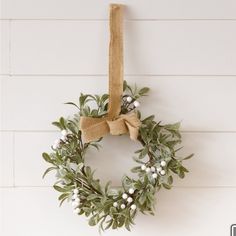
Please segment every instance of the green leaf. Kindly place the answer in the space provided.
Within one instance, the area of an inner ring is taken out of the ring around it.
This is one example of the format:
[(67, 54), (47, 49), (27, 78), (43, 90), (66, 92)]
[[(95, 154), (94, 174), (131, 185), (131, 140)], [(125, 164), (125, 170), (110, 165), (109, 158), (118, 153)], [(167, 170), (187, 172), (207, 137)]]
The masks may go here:
[(183, 160), (187, 160), (193, 157), (194, 155), (195, 154), (190, 154), (190, 155), (182, 159)]
[(143, 192), (139, 198), (139, 203), (142, 205), (145, 203), (147, 196), (145, 192)]
[(180, 127), (180, 122), (179, 122), (172, 124), (168, 124), (164, 126), (165, 128), (165, 129), (169, 130), (173, 130), (178, 131)]
[(116, 229), (118, 225), (118, 223), (115, 219), (113, 220), (112, 229)]
[(52, 122), (52, 126), (53, 125), (60, 129), (61, 131), (62, 127), (61, 124), (59, 122), (55, 121), (56, 122)]
[(105, 230), (109, 229), (112, 225), (113, 223), (113, 219), (110, 220), (106, 222), (107, 224), (105, 228)]
[(139, 110), (136, 111), (138, 119), (141, 119), (141, 114)]
[(179, 171), (178, 176), (183, 179), (185, 176), (185, 175), (184, 171)]
[(99, 183), (99, 181), (95, 180), (91, 182), (91, 184), (96, 190), (100, 192), (101, 191), (101, 187)]
[(68, 197), (68, 193), (65, 193), (61, 194), (58, 198), (58, 200), (61, 200)]
[(53, 187), (56, 191), (63, 192), (67, 192), (67, 190), (59, 186), (55, 185)]
[(180, 169), (181, 171), (189, 173), (187, 172), (189, 172), (188, 169), (187, 169), (183, 166), (181, 166)]
[(95, 226), (97, 223), (95, 219), (95, 216), (94, 216), (90, 218), (88, 223), (89, 223), (90, 226)]
[(87, 97), (89, 96), (87, 95), (83, 95), (81, 92), (81, 95), (79, 99), (80, 105), (80, 107), (83, 107), (85, 105)]
[(107, 193), (108, 192), (111, 182), (112, 181), (108, 181), (105, 186), (104, 190), (107, 195)]
[(63, 198), (60, 202), (59, 207), (60, 205), (60, 208), (63, 203), (67, 198)]
[(140, 166), (136, 166), (138, 167), (133, 167), (131, 170), (132, 173), (138, 173), (140, 170)]
[(72, 102), (66, 102), (68, 103), (64, 103), (68, 105), (73, 105), (74, 106), (80, 110), (79, 106)]
[(150, 89), (147, 87), (143, 87), (145, 88), (140, 89), (138, 93), (139, 93), (140, 96), (142, 96), (146, 95), (149, 91)]
[(65, 120), (62, 116), (59, 121), (61, 125), (62, 128), (65, 129), (66, 129)]
[(140, 160), (141, 159), (145, 157), (148, 153), (148, 147), (145, 147), (141, 152), (139, 155)]
[(96, 199), (101, 197), (97, 194), (90, 194), (87, 198), (88, 202), (89, 201)]
[(167, 189), (170, 190), (171, 188), (171, 186), (165, 183), (163, 183), (162, 186)]
[(47, 168), (42, 177), (43, 179), (47, 174), (48, 173), (53, 170), (57, 169), (57, 167), (51, 167)]
[(154, 121), (152, 120), (156, 117), (153, 115), (152, 115), (148, 117), (141, 121), (144, 123), (148, 121)]
[(46, 162), (52, 163), (52, 161), (50, 157), (47, 153), (43, 152), (45, 153), (42, 153), (42, 156)]
[(130, 223), (128, 218), (126, 218), (125, 223), (125, 228), (129, 231), (131, 231), (130, 227)]
[(123, 85), (123, 90), (124, 92), (127, 88), (127, 82), (128, 81), (124, 80)]
[(90, 143), (89, 145), (97, 149), (98, 151), (100, 147), (100, 145), (98, 143)]
[(173, 184), (173, 178), (174, 177), (170, 176), (168, 178), (168, 184), (171, 184), (169, 185)]
[(90, 178), (92, 173), (91, 168), (88, 166), (85, 167), (85, 172), (87, 177)]
[(108, 100), (109, 96), (108, 94), (103, 94), (101, 97), (101, 102), (103, 103)]

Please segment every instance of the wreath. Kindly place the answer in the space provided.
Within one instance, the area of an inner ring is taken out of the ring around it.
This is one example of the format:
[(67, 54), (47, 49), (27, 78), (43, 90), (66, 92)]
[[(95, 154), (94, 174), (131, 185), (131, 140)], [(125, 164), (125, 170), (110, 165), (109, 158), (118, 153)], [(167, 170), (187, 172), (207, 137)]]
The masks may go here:
[[(56, 176), (57, 180), (53, 187), (61, 193), (59, 197), (60, 205), (66, 200), (71, 202), (74, 213), (78, 215), (84, 215), (89, 218), (88, 225), (93, 226), (99, 223), (99, 229), (104, 230), (110, 228), (114, 229), (124, 227), (130, 231), (130, 226), (134, 224), (134, 219), (138, 212), (154, 214), (155, 199), (155, 195), (161, 188), (170, 189), (173, 183), (173, 174), (183, 178), (188, 171), (182, 164), (183, 160), (191, 158), (192, 154), (186, 157), (182, 158), (177, 155), (181, 141), (181, 135), (179, 131), (179, 123), (163, 125), (161, 122), (156, 122), (153, 115), (143, 118), (138, 108), (140, 105), (139, 99), (144, 96), (149, 92), (149, 88), (146, 87), (138, 89), (136, 85), (132, 87), (122, 80), (122, 50), (113, 50), (122, 44), (120, 30), (121, 6), (112, 4), (111, 9), (111, 21), (110, 67), (109, 94), (98, 95), (82, 94), (80, 95), (78, 104), (71, 102), (66, 103), (76, 107), (78, 110), (74, 116), (66, 119), (62, 117), (57, 121), (51, 123), (61, 130), (61, 137), (54, 142), (51, 153), (43, 153), (42, 155), (45, 161), (51, 165), (45, 172), (43, 177), (50, 171), (56, 171)], [(135, 155), (133, 158), (136, 164), (130, 171), (136, 174), (137, 178), (132, 178), (126, 175), (122, 178), (120, 187), (113, 187), (110, 181), (103, 185), (95, 176), (95, 172), (87, 165), (85, 160), (87, 151), (91, 148), (99, 149), (101, 146), (100, 142), (107, 133), (115, 135), (129, 134), (131, 139), (140, 142), (142, 148), (135, 151)], [(113, 41), (112, 37), (117, 36)]]

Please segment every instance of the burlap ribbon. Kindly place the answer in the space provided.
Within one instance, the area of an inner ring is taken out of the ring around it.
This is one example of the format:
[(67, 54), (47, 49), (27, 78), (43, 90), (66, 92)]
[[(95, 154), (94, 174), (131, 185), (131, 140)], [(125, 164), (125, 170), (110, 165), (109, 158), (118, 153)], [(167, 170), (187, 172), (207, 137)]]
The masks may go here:
[(104, 117), (100, 118), (86, 117), (82, 116), (80, 119), (80, 128), (82, 132), (82, 137), (85, 142), (90, 142), (98, 139), (104, 136), (109, 133), (113, 135), (118, 135), (122, 134), (129, 133), (131, 139), (136, 140), (138, 136), (138, 130), (141, 123), (137, 116), (135, 112), (120, 115), (121, 105), (121, 99), (123, 91), (123, 26), (122, 20), (123, 16), (123, 9), (122, 5), (118, 4), (110, 4), (110, 34), (109, 57), (109, 95), (108, 114)]

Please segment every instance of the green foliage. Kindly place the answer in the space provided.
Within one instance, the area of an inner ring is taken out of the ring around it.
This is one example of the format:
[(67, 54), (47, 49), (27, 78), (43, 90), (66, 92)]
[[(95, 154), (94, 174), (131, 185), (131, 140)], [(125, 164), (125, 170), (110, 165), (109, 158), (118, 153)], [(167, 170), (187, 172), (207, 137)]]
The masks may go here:
[[(161, 188), (170, 189), (173, 183), (173, 174), (183, 178), (188, 171), (183, 165), (182, 162), (192, 157), (192, 154), (186, 157), (181, 158), (176, 155), (180, 148), (178, 147), (181, 142), (181, 135), (179, 131), (180, 123), (163, 125), (159, 122), (156, 123), (154, 115), (141, 119), (141, 114), (132, 103), (136, 100), (147, 95), (149, 88), (144, 87), (139, 90), (135, 84), (134, 89), (125, 82), (123, 88), (124, 92), (122, 100), (121, 114), (125, 114), (135, 110), (141, 121), (141, 126), (139, 132), (138, 140), (143, 147), (135, 152), (134, 161), (138, 164), (130, 170), (137, 175), (136, 179), (124, 176), (121, 182), (122, 187), (116, 188), (112, 187), (110, 181), (104, 186), (101, 185), (99, 179), (94, 178), (94, 172), (89, 166), (85, 166), (84, 161), (86, 153), (89, 148), (94, 148), (99, 149), (101, 139), (95, 142), (84, 143), (81, 137), (81, 132), (79, 129), (79, 122), (80, 116), (102, 117), (107, 114), (108, 104), (108, 94), (100, 96), (96, 95), (81, 94), (79, 100), (78, 104), (70, 102), (66, 104), (75, 106), (79, 111), (70, 119), (66, 119), (62, 117), (59, 120), (52, 123), (55, 127), (67, 132), (66, 139), (61, 139), (58, 148), (52, 147), (52, 152), (42, 154), (44, 160), (50, 164), (50, 167), (44, 172), (43, 177), (51, 171), (56, 171), (57, 180), (53, 188), (60, 193), (59, 199), (60, 205), (66, 200), (71, 201), (74, 188), (79, 189), (80, 193), (79, 215), (84, 215), (89, 218), (89, 226), (100, 224), (100, 230), (113, 229), (124, 227), (129, 231), (134, 223), (134, 219), (138, 211), (145, 213), (154, 214), (155, 199), (155, 195)], [(157, 178), (152, 178), (152, 172), (147, 172), (140, 167), (145, 164), (145, 168), (152, 168), (165, 170), (165, 174), (158, 174)], [(129, 191), (130, 188), (135, 189), (132, 195), (133, 203), (127, 203), (122, 197), (122, 194)], [(161, 168), (161, 161), (165, 161), (166, 165)], [(120, 206), (124, 203), (127, 205), (123, 210)], [(132, 101), (127, 103), (127, 97), (131, 97)], [(130, 208), (132, 204), (136, 205), (137, 209)], [(115, 201), (119, 207), (112, 206)]]

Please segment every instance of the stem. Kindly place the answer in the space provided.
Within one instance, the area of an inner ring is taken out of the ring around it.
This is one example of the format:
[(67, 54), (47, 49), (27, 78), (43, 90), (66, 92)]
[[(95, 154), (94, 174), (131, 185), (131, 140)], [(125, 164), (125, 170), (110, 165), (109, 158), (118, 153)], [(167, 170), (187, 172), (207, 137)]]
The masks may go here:
[(91, 190), (96, 192), (97, 194), (102, 195), (101, 193), (92, 186), (87, 184), (87, 183), (80, 179), (76, 178), (74, 179), (79, 182), (82, 186), (87, 188), (87, 190), (90, 190), (91, 192)]

